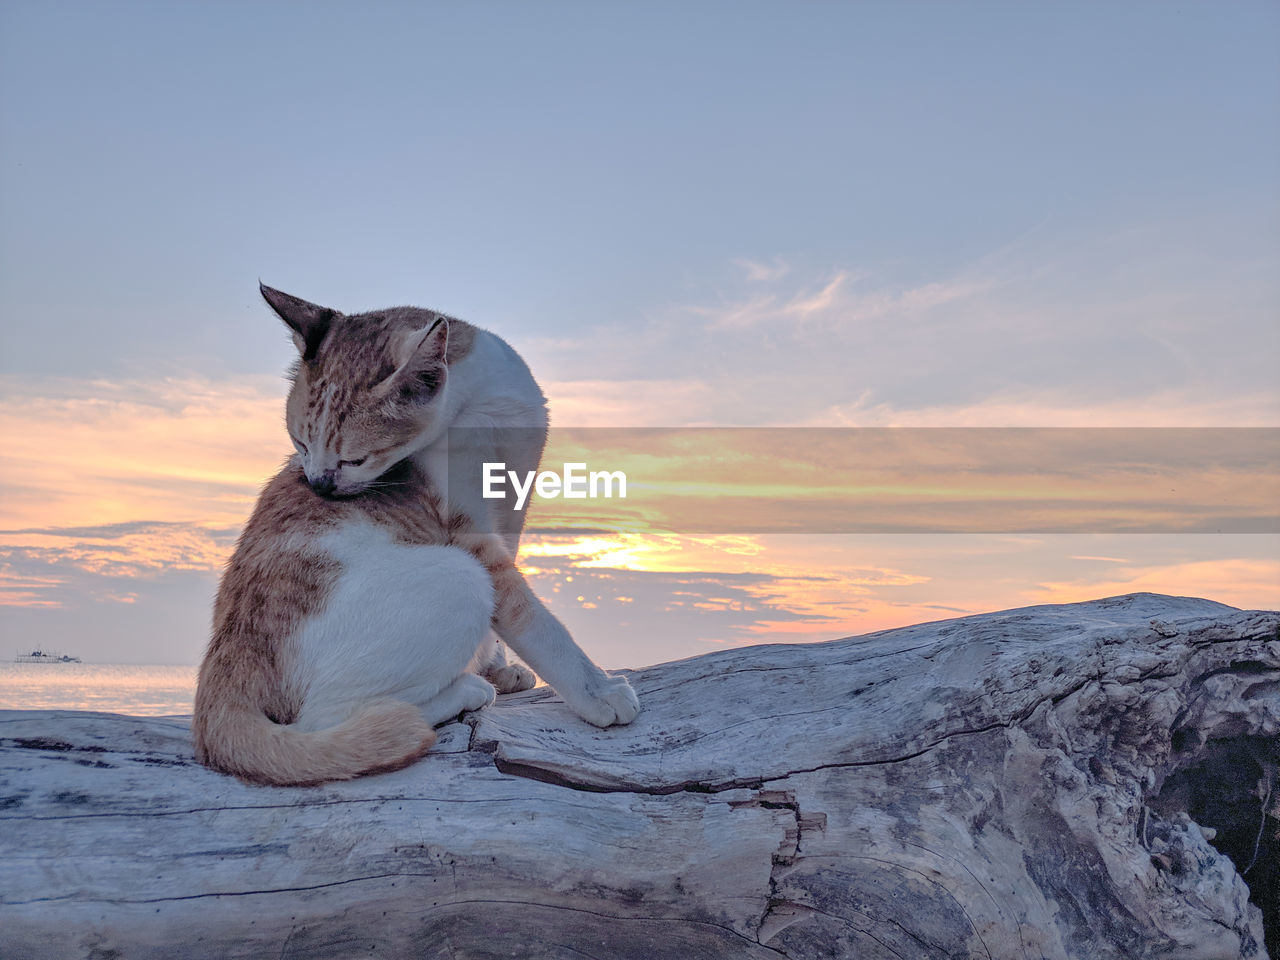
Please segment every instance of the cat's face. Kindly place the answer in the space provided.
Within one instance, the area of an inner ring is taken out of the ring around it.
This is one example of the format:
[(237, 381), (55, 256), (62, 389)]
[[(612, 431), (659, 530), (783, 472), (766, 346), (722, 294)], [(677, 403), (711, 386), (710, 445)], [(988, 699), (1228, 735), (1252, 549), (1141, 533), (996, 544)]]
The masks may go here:
[(439, 431), (447, 377), (445, 358), (449, 321), (428, 310), (407, 307), (347, 316), (263, 287), (263, 295), (293, 331), (300, 354), (286, 408), (287, 426), (308, 484), (325, 497), (346, 497), (362, 493), (394, 466), (423, 447)]

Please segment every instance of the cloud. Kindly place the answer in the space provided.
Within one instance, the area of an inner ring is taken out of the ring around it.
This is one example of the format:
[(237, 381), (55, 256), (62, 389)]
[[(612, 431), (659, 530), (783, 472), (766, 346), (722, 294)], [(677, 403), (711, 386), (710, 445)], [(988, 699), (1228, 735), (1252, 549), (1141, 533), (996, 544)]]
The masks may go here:
[(144, 578), (164, 571), (185, 570), (212, 571), (219, 569), (230, 554), (238, 531), (234, 528), (212, 527), (189, 523), (139, 521), (98, 527), (27, 529), (12, 531), (0, 530), (0, 558), (11, 564), (23, 564), (30, 568), (42, 566), (50, 570), (71, 568), (106, 577), (121, 578)]
[(59, 609), (103, 603), (134, 605), (154, 599), (154, 594), (139, 595), (140, 585), (191, 572), (212, 578), (221, 568), (233, 548), (237, 530), (189, 523), (134, 521), (127, 523), (89, 527), (33, 528), (0, 532), (0, 607)]
[(552, 426), (599, 427), (637, 427), (688, 423), (692, 414), (696, 422), (698, 411), (710, 408), (716, 401), (714, 384), (693, 380), (650, 379), (612, 380), (590, 379), (551, 381), (543, 384), (544, 393), (551, 399)]
[[(802, 322), (828, 314), (843, 299), (849, 275), (848, 271), (840, 271), (816, 289), (802, 289), (783, 296), (773, 293), (758, 293), (738, 301), (712, 306), (689, 307), (690, 314), (706, 319), (710, 328), (717, 331), (758, 327), (774, 322), (787, 321)], [(768, 279), (779, 279), (786, 274), (776, 274)], [(764, 274), (752, 279), (765, 279)]]
[(1206, 399), (1190, 395), (1181, 389), (1164, 389), (1140, 397), (1082, 398), (1078, 392), (1057, 387), (1000, 392), (970, 403), (934, 404), (913, 407), (875, 400), (868, 390), (849, 403), (835, 405), (813, 413), (798, 426), (907, 427), (1280, 427), (1280, 393), (1270, 390), (1244, 390), (1232, 395)]
[(264, 480), (274, 473), (289, 449), (282, 423), (284, 383), (269, 377), (111, 382), (7, 376), (0, 378), (0, 432), (7, 438), (0, 460), (4, 496), (0, 500), (0, 526), (11, 529), (127, 523), (139, 520), (237, 524), (245, 519)]
[(8, 561), (0, 561), (0, 606), (46, 608), (56, 607), (62, 604), (54, 595), (55, 591), (64, 586), (66, 582), (65, 578), (24, 572)]
[(771, 263), (764, 263), (747, 259), (738, 259), (733, 262), (744, 271), (747, 280), (753, 282), (776, 282), (784, 278), (791, 271), (791, 266), (780, 258), (775, 257)]
[(1074, 531), (1255, 532), (1280, 529), (1276, 475), (1280, 452), (1280, 429), (1029, 429), (805, 428), (583, 429), (563, 427), (553, 432), (543, 462), (547, 469), (580, 462), (589, 470), (623, 471), (628, 479), (626, 499), (538, 499), (536, 510), (541, 524), (649, 533), (695, 534)]
[[(521, 344), (544, 379), (556, 422), (625, 425), (763, 425), (1280, 426), (1280, 391), (1273, 376), (1280, 335), (1273, 321), (1275, 282), (1253, 253), (1217, 256), (1177, 239), (1191, 234), (1184, 226), (1165, 237), (1158, 226), (1072, 240), (1043, 228), (971, 261), (928, 273), (900, 264), (807, 264), (794, 260), (752, 258), (735, 261), (733, 275), (708, 278), (680, 302), (646, 308), (641, 322), (605, 323), (577, 335)], [(604, 400), (593, 409), (592, 390)]]
[[(531, 536), (522, 546), (521, 564), (540, 596), (545, 597), (590, 651), (613, 666), (636, 665), (627, 639), (643, 635), (646, 661), (686, 656), (700, 644), (737, 645), (774, 641), (829, 639), (867, 628), (869, 612), (886, 608), (881, 595), (927, 583), (930, 577), (905, 569), (852, 562), (846, 541), (843, 557), (832, 558), (806, 549), (801, 556), (779, 548), (780, 538), (641, 536)], [(909, 613), (897, 609), (890, 614), (893, 625), (909, 622)], [(597, 636), (609, 615), (606, 640)]]
[[(764, 642), (808, 642), (862, 634), (947, 617), (1047, 602), (1068, 602), (1141, 591), (1204, 596), (1242, 607), (1280, 606), (1280, 561), (1275, 560), (1275, 536), (1051, 535), (1032, 538), (984, 535), (842, 536), (809, 535), (732, 538), (726, 549), (713, 538), (653, 538), (617, 544), (597, 535), (532, 537), (523, 566), (533, 586), (592, 656), (613, 668), (687, 656), (708, 646), (741, 646)], [(1106, 574), (1080, 576), (1081, 557), (1106, 557)], [(1130, 561), (1121, 561), (1114, 548), (1122, 544)]]
[[(890, 318), (899, 321), (918, 317), (938, 307), (976, 296), (991, 289), (992, 281), (975, 277), (959, 277), (946, 281), (932, 281), (916, 286), (859, 286), (859, 281), (868, 279), (868, 274), (842, 269), (828, 277), (787, 290), (761, 291), (751, 287), (739, 299), (727, 299), (715, 304), (691, 305), (686, 308), (691, 315), (705, 319), (712, 331), (741, 330), (776, 323), (800, 323), (805, 335), (830, 335), (835, 331)], [(748, 275), (751, 281), (776, 283), (787, 277), (790, 271), (769, 271), (759, 268)]]
[[(1280, 424), (1271, 265), (1198, 245), (1176, 251), (1154, 228), (1083, 240), (1072, 250), (1046, 229), (986, 256), (929, 270), (902, 264), (821, 263), (764, 254), (725, 265), (729, 274), (700, 282), (679, 302), (638, 307), (639, 316), (556, 339), (519, 343), (551, 399), (553, 432), (569, 426), (1274, 426)], [(532, 519), (548, 528), (585, 527), (578, 542), (531, 537), (523, 562), (582, 638), (616, 665), (683, 655), (699, 643), (822, 638), (1024, 602), (1146, 590), (1198, 593), (1251, 605), (1273, 600), (1276, 569), (1252, 547), (1217, 548), (1231, 538), (1169, 538), (1107, 545), (1050, 537), (811, 537), (793, 541), (779, 536), (698, 537), (610, 533), (619, 525), (555, 512), (543, 504)], [(107, 381), (0, 377), (0, 529), (0, 605), (29, 625), (81, 608), (80, 629), (149, 631), (148, 618), (185, 589), (186, 607), (169, 611), (185, 637), (212, 591), (216, 571), (261, 487), (289, 451), (282, 422), (285, 383), (274, 376)], [(766, 496), (820, 516), (832, 503), (802, 459), (761, 451), (775, 476), (754, 476), (731, 451), (703, 449), (665, 457), (664, 483), (684, 482), (688, 508), (702, 519), (731, 518)], [(1073, 478), (1071, 464), (1049, 456), (1025, 465), (1026, 490), (1010, 492), (986, 475), (951, 477), (943, 459), (928, 461), (930, 483), (956, 495), (951, 512), (975, 511), (974, 483), (997, 489), (996, 505)], [(842, 496), (859, 487), (863, 517), (880, 509), (904, 478), (877, 484), (841, 475)], [(729, 501), (706, 463), (721, 453), (735, 483), (754, 485), (743, 503)], [(1144, 493), (1140, 470), (1109, 509), (1122, 518)], [(1248, 496), (1228, 504), (1233, 510), (1263, 501), (1274, 487), (1273, 465)]]

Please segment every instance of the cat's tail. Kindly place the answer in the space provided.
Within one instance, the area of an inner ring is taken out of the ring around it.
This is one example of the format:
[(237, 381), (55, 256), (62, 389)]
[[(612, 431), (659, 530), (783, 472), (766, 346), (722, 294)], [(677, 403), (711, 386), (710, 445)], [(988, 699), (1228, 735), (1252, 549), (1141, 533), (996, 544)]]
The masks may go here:
[(370, 702), (340, 725), (316, 731), (300, 731), (294, 726), (274, 723), (262, 711), (245, 704), (225, 705), (203, 713), (198, 710), (193, 730), (198, 761), (251, 783), (267, 785), (309, 785), (399, 769), (422, 757), (436, 741), (435, 731), (414, 705), (391, 699), (381, 699)]

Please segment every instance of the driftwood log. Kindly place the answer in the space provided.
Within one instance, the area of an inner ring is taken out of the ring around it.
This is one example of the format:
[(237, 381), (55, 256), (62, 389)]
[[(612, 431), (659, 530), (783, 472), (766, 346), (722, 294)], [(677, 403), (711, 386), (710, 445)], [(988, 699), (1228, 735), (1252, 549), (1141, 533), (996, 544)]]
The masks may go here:
[(1241, 611), (1208, 601), (1141, 594), (1073, 605), (1037, 607), (927, 624), (824, 644), (767, 646), (727, 651), (630, 673), (645, 708), (633, 726), (599, 731), (578, 720), (545, 688), (513, 696), (444, 729), (439, 749), (409, 769), (349, 783), (289, 790), (247, 786), (193, 764), (186, 719), (43, 711), (0, 713), (0, 957), (81, 957), (766, 958), (1264, 958), (1280, 924), (1276, 765), (1280, 758), (1280, 614)]

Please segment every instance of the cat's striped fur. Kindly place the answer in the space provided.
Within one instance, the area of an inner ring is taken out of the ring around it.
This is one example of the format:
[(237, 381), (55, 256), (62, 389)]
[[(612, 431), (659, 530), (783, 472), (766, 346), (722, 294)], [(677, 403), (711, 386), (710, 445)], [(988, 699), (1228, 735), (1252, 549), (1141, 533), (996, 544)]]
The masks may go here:
[[(501, 636), (585, 718), (600, 726), (631, 721), (639, 706), (628, 684), (597, 669), (531, 591), (514, 562), (524, 513), (456, 488), (445, 497), (447, 465), (499, 458), (536, 468), (545, 435), (545, 403), (527, 369), (510, 347), (488, 332), (426, 310), (404, 308), (347, 316), (264, 287), (264, 297), (293, 330), (300, 355), (287, 405), (288, 427), (298, 452), (266, 486), (222, 579), (215, 608), (213, 635), (200, 672), (192, 730), (200, 761), (254, 783), (313, 784), (405, 766), (434, 743), (433, 725), (492, 701), (494, 690), (526, 689), (534, 680), (527, 669), (506, 663)], [(447, 428), (479, 426), (445, 451)], [(524, 427), (505, 442), (501, 425)]]

